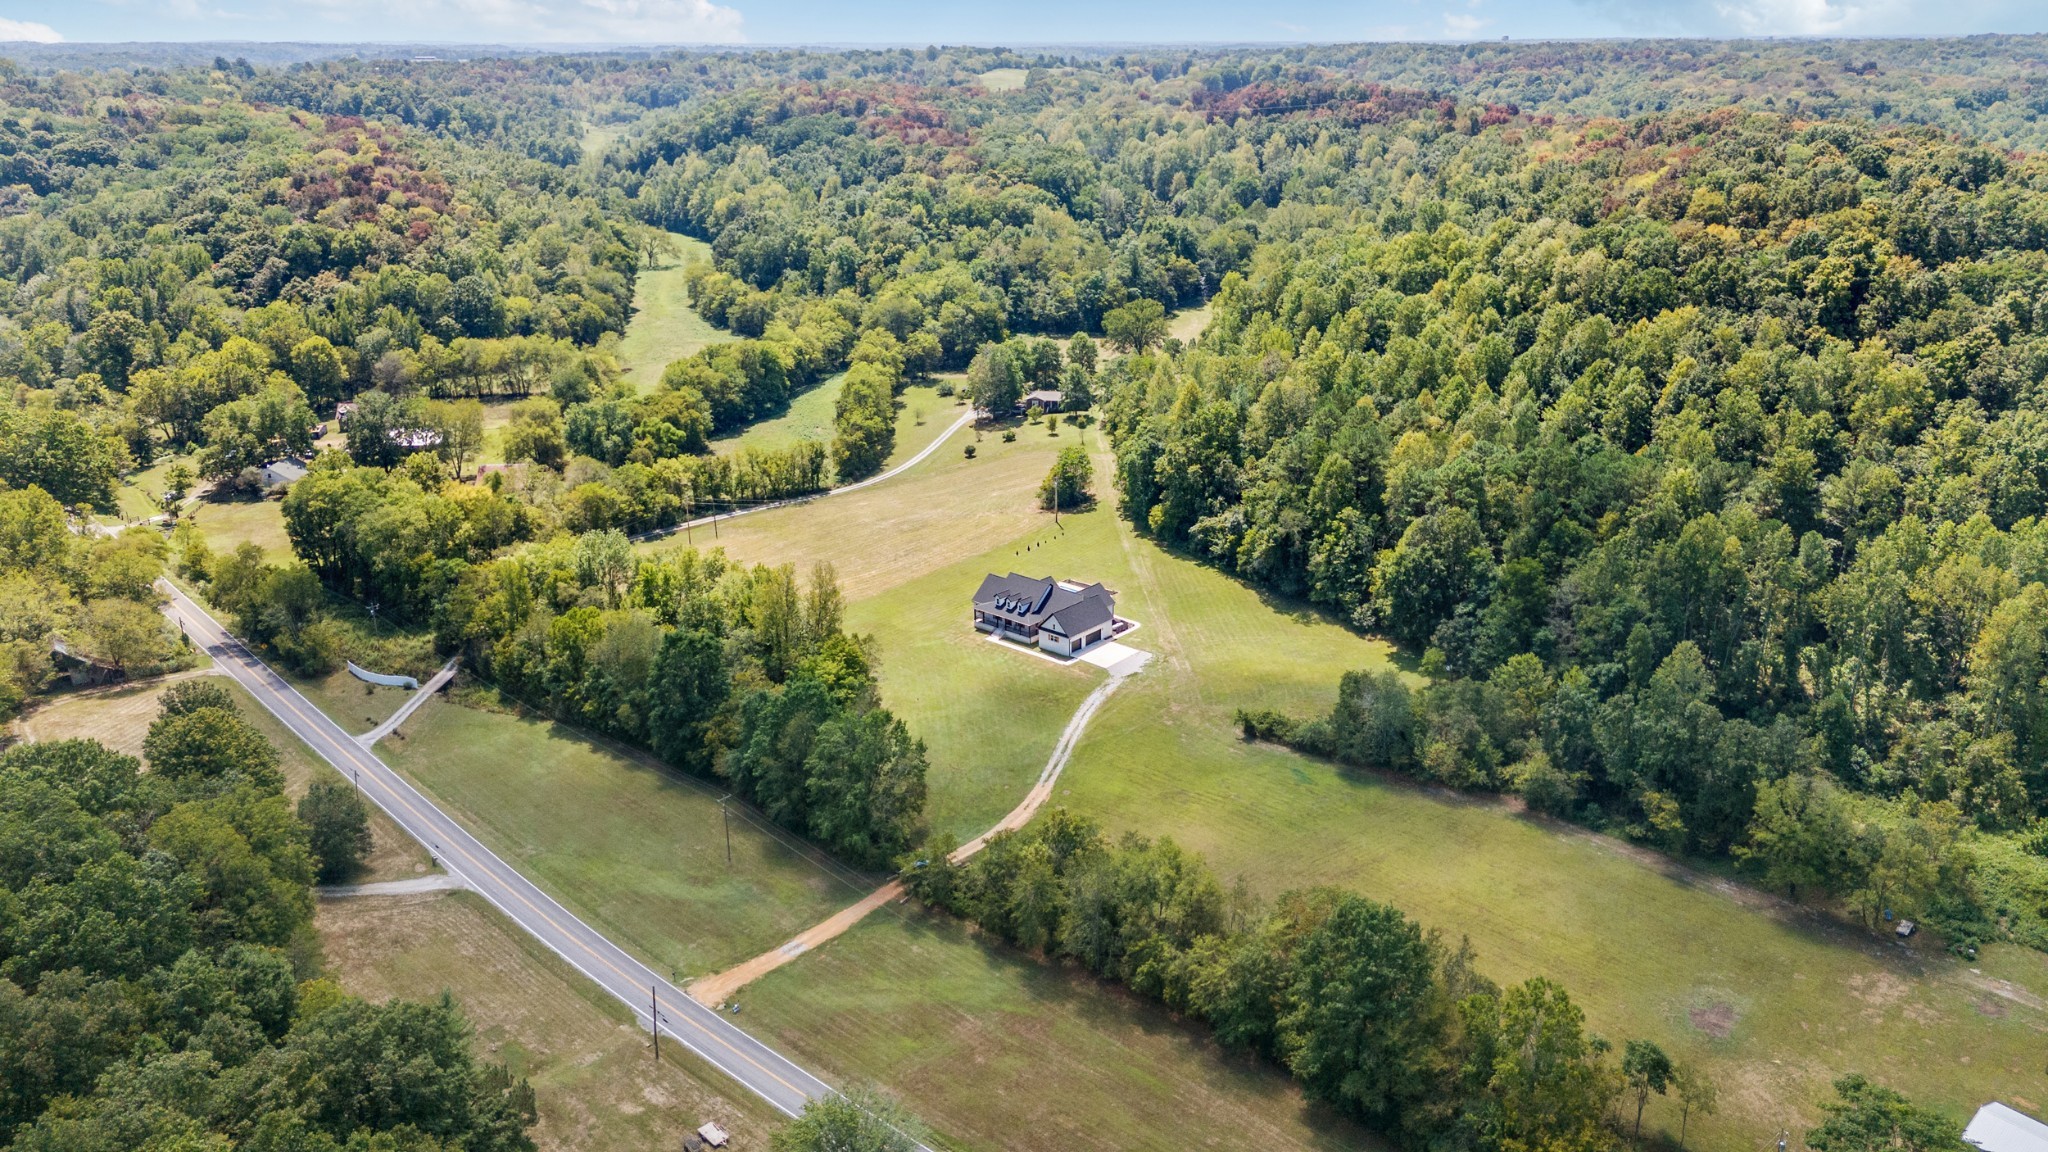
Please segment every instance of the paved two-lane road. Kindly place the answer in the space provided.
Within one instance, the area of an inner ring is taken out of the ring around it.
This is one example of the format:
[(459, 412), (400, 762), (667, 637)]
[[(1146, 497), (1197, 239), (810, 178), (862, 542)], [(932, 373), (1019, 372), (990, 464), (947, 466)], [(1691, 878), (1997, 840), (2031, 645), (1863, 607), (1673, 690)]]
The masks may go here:
[(430, 847), (441, 864), (580, 971), (647, 1019), (651, 991), (659, 995), (662, 1033), (672, 1037), (791, 1117), (801, 1113), (808, 1101), (832, 1094), (833, 1088), (697, 1002), (578, 919), (491, 852), (246, 649), (186, 595), (172, 587), (169, 611), (189, 636), (301, 740), (360, 787), (363, 792), (419, 842)]

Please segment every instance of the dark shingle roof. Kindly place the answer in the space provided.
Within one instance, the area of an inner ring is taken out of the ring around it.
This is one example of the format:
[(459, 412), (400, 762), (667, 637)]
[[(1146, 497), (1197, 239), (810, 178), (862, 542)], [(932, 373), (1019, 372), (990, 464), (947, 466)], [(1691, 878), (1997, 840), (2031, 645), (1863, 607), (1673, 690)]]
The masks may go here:
[(1078, 636), (1113, 619), (1114, 599), (1112, 593), (1099, 583), (1070, 589), (1049, 578), (1030, 578), (1013, 572), (1006, 576), (987, 575), (973, 598), (977, 610), (999, 612), (1032, 625), (1047, 627), (1060, 634)]

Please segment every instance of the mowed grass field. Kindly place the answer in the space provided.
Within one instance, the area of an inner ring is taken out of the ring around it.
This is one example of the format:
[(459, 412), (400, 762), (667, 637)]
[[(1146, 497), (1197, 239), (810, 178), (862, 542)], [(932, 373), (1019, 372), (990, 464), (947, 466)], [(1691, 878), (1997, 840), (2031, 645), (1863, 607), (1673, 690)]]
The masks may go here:
[[(1341, 671), (1394, 660), (1394, 652), (1301, 605), (1275, 599), (1137, 537), (1106, 508), (1068, 517), (1058, 531), (1030, 503), (1052, 448), (1028, 427), (1012, 446), (988, 436), (971, 464), (949, 451), (890, 485), (730, 524), (726, 544), (738, 557), (832, 560), (849, 586), (849, 623), (877, 638), (885, 699), (930, 744), (933, 823), (965, 833), (1006, 809), (1041, 765), (1089, 675), (992, 648), (966, 628), (966, 599), (983, 572), (1009, 569), (1104, 581), (1119, 593), (1119, 611), (1143, 625), (1127, 642), (1157, 655), (1095, 718), (1054, 799), (1117, 830), (1172, 836), (1264, 896), (1311, 884), (1339, 884), (1393, 904), (1450, 939), (1470, 935), (1486, 973), (1506, 982), (1542, 972), (1563, 982), (1608, 1039), (1650, 1038), (1705, 1069), (1723, 1089), (1720, 1115), (1691, 1121), (1692, 1147), (1746, 1148), (1758, 1134), (1813, 1123), (1833, 1077), (1860, 1070), (1960, 1116), (1994, 1096), (2037, 1111), (2048, 1098), (2048, 955), (2007, 947), (1988, 948), (1974, 969), (1921, 941), (1902, 947), (1594, 834), (1526, 818), (1500, 801), (1438, 793), (1241, 741), (1229, 719), (1236, 708), (1326, 709)], [(788, 1042), (832, 1068), (902, 1084), (922, 1060), (880, 1021), (979, 1020), (1018, 994), (1017, 974), (1000, 963), (933, 962), (958, 976), (911, 1008), (891, 1004), (890, 982), (854, 977), (830, 955), (858, 940), (859, 970), (884, 969), (875, 956), (952, 948), (879, 921), (757, 985), (750, 1010), (783, 1023)], [(991, 1084), (971, 1060), (925, 1069), (910, 1102), (935, 1120), (968, 1113)], [(1645, 1128), (1677, 1136), (1676, 1109), (1653, 1099)], [(1037, 1037), (1038, 1058), (1057, 1063), (1058, 1037)], [(1102, 492), (1108, 456), (1094, 438)], [(1049, 1086), (1046, 1108), (1065, 1106)]]
[[(26, 740), (92, 739), (118, 751), (141, 758), (144, 738), (159, 709), (159, 696), (180, 677), (62, 697), (37, 707), (16, 721), (16, 731)], [(240, 714), (278, 748), (288, 795), (296, 801), (315, 778), (340, 778), (228, 676), (218, 676), (212, 681), (225, 686), (237, 702)], [(428, 853), (379, 810), (371, 808), (372, 851), (358, 882), (403, 879), (432, 872)]]
[(654, 389), (668, 363), (690, 356), (703, 347), (735, 338), (728, 332), (713, 327), (691, 307), (683, 273), (690, 264), (711, 260), (709, 244), (679, 234), (670, 234), (674, 248), (657, 266), (641, 270), (635, 281), (634, 311), (618, 347), (627, 378), (643, 392)]
[[(835, 417), (838, 398), (845, 376), (840, 372), (795, 396), (782, 414), (755, 423), (737, 433), (711, 441), (712, 451), (727, 454), (745, 447), (779, 450), (806, 439), (828, 445), (836, 435)], [(964, 410), (956, 399), (937, 396), (937, 384), (922, 384), (904, 388), (897, 394), (895, 443), (885, 466), (892, 465), (920, 451)]]
[(362, 897), (321, 902), (316, 916), (331, 976), (349, 992), (378, 1002), (394, 998), (424, 1001), (451, 993), (476, 1030), (477, 1050), (530, 1080), (540, 1120), (530, 1135), (547, 1152), (627, 1152), (680, 1146), (682, 1136), (713, 1119), (733, 1134), (732, 1149), (766, 1150), (771, 1133), (784, 1122), (779, 1114), (678, 1045), (665, 1043), (657, 1065), (647, 1036), (628, 1010), (472, 893), (458, 892), (396, 897)]
[(712, 440), (710, 444), (713, 451), (721, 454), (734, 452), (743, 447), (766, 449), (784, 448), (804, 439), (828, 445), (834, 436), (836, 403), (844, 381), (844, 373), (837, 373), (796, 394), (781, 414), (752, 424), (737, 433)]
[[(1060, 438), (1049, 438), (1042, 427), (1021, 432), (1016, 443), (1004, 444), (996, 433), (961, 429), (919, 467), (887, 482), (854, 492), (720, 522), (715, 538), (699, 530), (691, 535), (698, 547), (718, 546), (742, 563), (792, 563), (805, 572), (818, 560), (832, 560), (849, 599), (860, 600), (954, 562), (987, 552), (995, 541), (1011, 541), (1036, 526), (1036, 513), (1016, 505), (1019, 488), (1035, 493), (1060, 444), (1073, 442), (1073, 430), (1062, 429)], [(936, 408), (921, 436), (899, 436), (898, 452), (912, 456), (958, 417), (957, 408)], [(684, 545), (675, 536), (644, 546), (655, 551)], [(968, 461), (961, 449), (973, 443), (977, 457)]]
[(747, 1026), (822, 1068), (837, 1082), (880, 1082), (934, 1128), (947, 1146), (978, 1149), (1179, 1149), (1339, 1150), (1383, 1147), (1372, 1135), (1324, 1109), (1308, 1107), (1283, 1073), (1217, 1047), (1203, 1029), (1173, 1020), (1163, 1011), (1076, 971), (1040, 963), (1010, 949), (986, 946), (956, 920), (893, 907), (739, 994)]
[(1205, 303), (1198, 307), (1184, 310), (1168, 318), (1168, 336), (1186, 343), (1192, 343), (1206, 327), (1211, 317), (1213, 307), (1212, 303)]
[(454, 703), (438, 696), (421, 707), (394, 738), (379, 745), (380, 754), (506, 860), (515, 864), (581, 917), (650, 963), (687, 977), (716, 971), (777, 945), (865, 892), (865, 884), (847, 882), (736, 813), (731, 820), (732, 865), (727, 864), (724, 823), (715, 794), (552, 723)]
[(253, 543), (261, 549), (266, 563), (281, 564), (290, 562), (294, 557), (289, 537), (285, 530), (280, 501), (268, 499), (245, 499), (219, 502), (203, 500), (189, 506), (184, 515), (217, 556), (232, 552), (244, 542)]

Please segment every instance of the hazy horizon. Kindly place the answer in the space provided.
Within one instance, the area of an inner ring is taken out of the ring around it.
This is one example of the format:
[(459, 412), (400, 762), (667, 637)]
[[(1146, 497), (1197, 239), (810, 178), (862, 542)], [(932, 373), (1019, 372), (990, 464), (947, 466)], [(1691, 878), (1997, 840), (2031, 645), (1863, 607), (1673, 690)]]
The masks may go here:
[(1494, 0), (1375, 0), (1347, 5), (1330, 0), (1289, 0), (1253, 7), (1198, 0), (1177, 4), (1145, 0), (1106, 5), (1054, 0), (1027, 8), (951, 6), (922, 0), (846, 6), (818, 0), (370, 0), (364, 2), (252, 0), (233, 5), (186, 0), (145, 8), (126, 0), (12, 0), (0, 5), (0, 44), (116, 45), (218, 43), (522, 48), (749, 47), (861, 47), (938, 44), (1061, 47), (1136, 45), (1263, 45), (1494, 40), (1581, 40), (1649, 37), (1748, 38), (1770, 37), (1885, 38), (2048, 32), (2048, 6), (2014, 0), (1683, 0), (1535, 0), (1513, 5)]

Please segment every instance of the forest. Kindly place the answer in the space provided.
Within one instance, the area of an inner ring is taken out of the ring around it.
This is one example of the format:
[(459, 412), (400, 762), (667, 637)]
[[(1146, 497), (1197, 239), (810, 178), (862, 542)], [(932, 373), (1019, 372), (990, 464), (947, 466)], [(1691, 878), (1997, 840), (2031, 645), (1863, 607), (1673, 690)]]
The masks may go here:
[[(1000, 425), (1029, 389), (1058, 388), (1114, 449), (1114, 513), (1161, 546), (1402, 649), (1405, 672), (1331, 669), (1328, 713), (1242, 712), (1243, 735), (1431, 784), (1489, 793), (1879, 924), (1895, 914), (1926, 920), (1963, 956), (1992, 939), (2048, 947), (2048, 176), (2039, 37), (1958, 41), (1674, 41), (1034, 52), (971, 48), (520, 54), (422, 64), (289, 53), (171, 63), (35, 48), (0, 71), (0, 718), (64, 679), (147, 677), (197, 662), (157, 609), (156, 577), (179, 576), (281, 665), (316, 676), (361, 653), (369, 611), (522, 707), (653, 752), (864, 870), (900, 867), (923, 900), (1027, 951), (1080, 964), (1286, 1069), (1311, 1095), (1416, 1147), (1608, 1147), (1628, 1094), (1688, 1090), (1647, 1041), (1610, 1053), (1555, 982), (1498, 987), (1396, 909), (1324, 888), (1251, 902), (1166, 839), (1113, 839), (1075, 817), (1046, 817), (957, 869), (926, 821), (927, 747), (882, 701), (875, 645), (847, 628), (837, 574), (636, 545), (633, 537), (878, 475), (894, 454), (900, 392), (929, 383)], [(148, 771), (104, 748), (27, 746), (1, 756), (0, 1038), (63, 1033), (78, 1043), (49, 1066), (5, 1064), (0, 1137), (18, 1147), (131, 1147), (172, 1131), (253, 1147), (521, 1147), (531, 1099), (509, 1074), (473, 1060), (455, 1006), (364, 1006), (317, 980), (303, 949), (308, 883), (352, 837), (290, 813), (256, 742), (225, 763)], [(722, 338), (662, 364), (632, 365), (620, 347), (640, 282), (672, 257), (678, 235), (709, 246), (682, 274), (692, 307)], [(209, 501), (276, 499), (290, 556), (213, 549), (180, 517)], [(437, 1128), (385, 1099), (325, 1098), (385, 1058), (430, 1071)], [(717, 447), (835, 380), (831, 439)], [(1845, 1150), (1863, 1116), (1911, 1106), (1847, 1079), (1831, 1112)], [(1041, 495), (1051, 511), (1086, 501), (1089, 459), (1070, 448)], [(134, 911), (85, 928), (63, 921), (87, 889)], [(121, 503), (162, 468), (160, 516)], [(1200, 335), (1170, 336), (1169, 317), (1200, 309)], [(488, 401), (502, 457), (481, 468)], [(306, 465), (286, 487), (264, 473), (287, 457)]]
[(0, 1141), (21, 1150), (223, 1147), (503, 1152), (531, 1150), (532, 1089), (501, 1066), (475, 1059), (472, 1032), (454, 1002), (368, 1004), (321, 977), (310, 886), (318, 874), (347, 876), (363, 819), (362, 801), (343, 785), (324, 797), (318, 785), (296, 812), (286, 803), (276, 747), (242, 718), (230, 693), (216, 683), (191, 679), (166, 691), (145, 743), (146, 764), (87, 739), (25, 744), (0, 753)]

